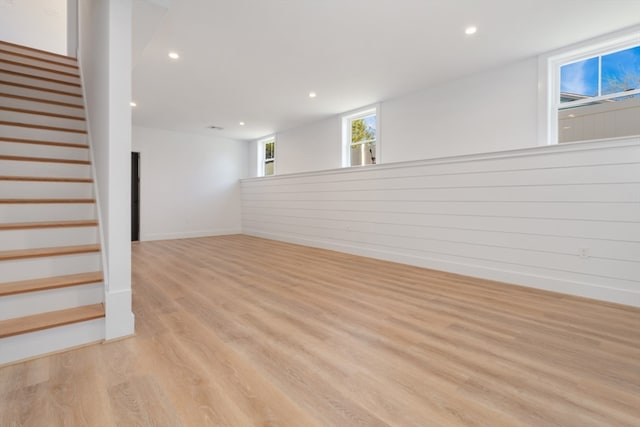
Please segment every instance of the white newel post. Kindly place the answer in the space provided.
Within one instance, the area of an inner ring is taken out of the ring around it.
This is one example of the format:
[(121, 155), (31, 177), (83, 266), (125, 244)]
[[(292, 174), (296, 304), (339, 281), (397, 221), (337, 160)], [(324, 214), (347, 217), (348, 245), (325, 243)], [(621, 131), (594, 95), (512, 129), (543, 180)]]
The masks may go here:
[(109, 201), (108, 206), (109, 226), (106, 238), (106, 246), (108, 265), (108, 277), (105, 294), (106, 316), (106, 325), (105, 336), (107, 340), (129, 335), (134, 333), (134, 318), (131, 307), (131, 265), (130, 218), (130, 193), (131, 113), (129, 103), (131, 99), (131, 28), (132, 6), (131, 0), (110, 0), (109, 5), (109, 131)]

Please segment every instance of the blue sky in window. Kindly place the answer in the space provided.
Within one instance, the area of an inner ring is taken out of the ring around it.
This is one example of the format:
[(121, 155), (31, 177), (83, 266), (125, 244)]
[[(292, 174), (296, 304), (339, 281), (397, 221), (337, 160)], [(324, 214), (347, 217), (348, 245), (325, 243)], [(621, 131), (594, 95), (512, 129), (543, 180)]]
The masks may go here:
[(565, 93), (589, 96), (597, 96), (598, 88), (598, 57), (597, 57), (566, 65), (561, 67), (561, 92)]
[(374, 115), (366, 117), (363, 120), (365, 124), (366, 127), (374, 131), (375, 133), (376, 129), (376, 116)]
[[(632, 48), (602, 56), (602, 81), (601, 86), (602, 94), (613, 93), (630, 89), (640, 88), (640, 45)], [(599, 73), (597, 57), (566, 65), (561, 67), (561, 92), (587, 96), (598, 96), (598, 87)]]
[(640, 46), (636, 47), (607, 55), (602, 56), (602, 94), (613, 93), (626, 90), (640, 88)]

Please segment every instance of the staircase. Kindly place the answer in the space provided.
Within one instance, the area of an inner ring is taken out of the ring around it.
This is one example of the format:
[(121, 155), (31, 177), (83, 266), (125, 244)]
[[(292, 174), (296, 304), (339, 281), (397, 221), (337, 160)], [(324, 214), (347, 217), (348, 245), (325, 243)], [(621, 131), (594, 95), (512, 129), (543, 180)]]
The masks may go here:
[(103, 340), (104, 336), (104, 287), (101, 261), (97, 215), (79, 71), (76, 59), (0, 41), (0, 365)]

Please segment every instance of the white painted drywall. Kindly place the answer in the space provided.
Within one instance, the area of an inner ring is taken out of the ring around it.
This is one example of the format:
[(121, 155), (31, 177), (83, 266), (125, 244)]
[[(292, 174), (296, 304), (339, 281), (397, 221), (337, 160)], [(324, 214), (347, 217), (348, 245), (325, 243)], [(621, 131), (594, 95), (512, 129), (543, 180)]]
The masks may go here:
[(131, 257), (130, 234), (130, 163), (131, 141), (131, 114), (129, 104), (131, 97), (131, 0), (88, 0), (79, 2), (79, 58), (85, 93), (92, 154), (94, 163), (105, 258), (106, 309), (107, 313), (105, 333), (107, 340), (132, 334), (134, 330), (134, 319), (131, 309)]
[(387, 163), (448, 156), (505, 150), (537, 146), (537, 60), (532, 58), (496, 69), (382, 103), (381, 112), (381, 123), (383, 150), (383, 162)]
[(276, 161), (276, 168), (277, 174), (286, 174), (314, 170), (333, 169), (341, 166), (341, 123), (339, 118), (334, 117), (308, 125), (303, 128), (296, 128), (277, 134)]
[(162, 22), (168, 11), (169, 5), (169, 0), (133, 0), (132, 19), (134, 23), (132, 30), (132, 63), (133, 69), (141, 58), (144, 50), (151, 40), (156, 31)]
[(67, 33), (66, 42), (66, 55), (74, 57), (77, 57), (78, 53), (78, 0), (67, 0), (67, 6), (66, 29)]
[[(317, 170), (323, 170), (341, 167), (341, 119), (336, 116), (301, 127), (277, 133), (276, 138), (276, 171), (277, 175)], [(257, 177), (259, 159), (258, 140), (248, 142), (248, 172), (247, 177)]]
[(241, 233), (241, 222), (239, 180), (246, 176), (247, 142), (235, 140), (140, 127), (133, 127), (132, 150), (141, 153), (141, 240), (152, 240), (182, 238)]
[(640, 137), (620, 139), (545, 146), (481, 155), (471, 155), (355, 168), (242, 180), (243, 233), (361, 255), (625, 304), (640, 306)]
[(246, 172), (246, 177), (258, 177), (258, 160), (259, 152), (257, 139), (252, 141), (246, 141), (247, 152), (247, 156), (245, 164), (247, 173)]
[[(497, 151), (537, 146), (537, 136), (538, 64), (535, 57), (485, 72), (379, 103), (379, 136), (381, 143), (380, 157), (383, 163), (388, 163), (457, 155)], [(281, 174), (330, 169), (341, 167), (341, 114), (301, 127), (277, 133), (277, 173)], [(255, 152), (251, 150), (250, 173), (255, 174)]]
[(0, 40), (65, 55), (67, 54), (67, 0), (24, 0), (16, 1), (9, 0), (0, 2)]

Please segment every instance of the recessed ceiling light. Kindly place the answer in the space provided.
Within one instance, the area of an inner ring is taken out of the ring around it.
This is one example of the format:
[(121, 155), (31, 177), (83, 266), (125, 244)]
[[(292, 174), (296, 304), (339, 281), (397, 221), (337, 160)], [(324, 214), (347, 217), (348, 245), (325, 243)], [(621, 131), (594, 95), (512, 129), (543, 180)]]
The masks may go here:
[(575, 114), (569, 114), (568, 117), (573, 118), (575, 118)]
[(179, 54), (175, 52), (171, 52), (167, 55), (172, 59), (177, 59), (179, 58)]
[(309, 92), (309, 96), (310, 98), (314, 98), (318, 95), (314, 92)]
[(137, 105), (136, 103), (132, 101), (131, 103), (130, 101), (130, 106), (132, 107), (136, 107)]
[(245, 124), (245, 122), (241, 121), (239, 123), (240, 126), (244, 126)]
[(473, 26), (470, 26), (465, 29), (465, 34), (468, 35), (472, 35), (476, 33), (477, 31), (477, 27)]

